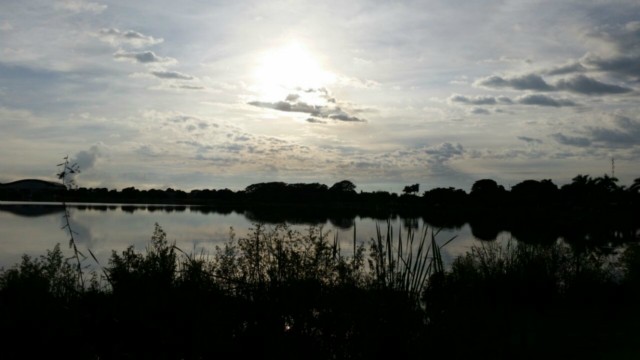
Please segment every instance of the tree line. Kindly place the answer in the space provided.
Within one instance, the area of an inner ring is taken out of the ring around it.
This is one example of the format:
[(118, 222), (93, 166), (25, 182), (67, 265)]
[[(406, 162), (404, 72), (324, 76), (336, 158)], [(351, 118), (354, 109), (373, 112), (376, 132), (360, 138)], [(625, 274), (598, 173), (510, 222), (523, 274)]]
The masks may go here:
[(419, 184), (405, 186), (402, 194), (380, 191), (366, 192), (357, 190), (357, 186), (350, 180), (342, 180), (330, 186), (318, 183), (300, 183), (266, 182), (249, 185), (244, 190), (234, 191), (227, 189), (196, 189), (188, 192), (171, 188), (163, 190), (155, 189), (145, 190), (129, 187), (119, 190), (103, 188), (88, 188), (82, 187), (65, 190), (50, 190), (0, 189), (0, 200), (27, 201), (55, 201), (60, 200), (80, 202), (169, 204), (219, 205), (224, 204), (241, 204), (270, 205), (274, 204), (293, 205), (299, 204), (307, 206), (332, 204), (371, 207), (371, 206), (437, 209), (458, 209), (465, 207), (499, 208), (506, 206), (510, 207), (573, 206), (583, 208), (600, 208), (604, 206), (637, 204), (640, 197), (640, 178), (635, 179), (629, 187), (618, 184), (618, 179), (607, 175), (600, 177), (592, 177), (588, 175), (577, 175), (570, 183), (560, 187), (548, 179), (542, 180), (525, 180), (513, 186), (509, 191), (492, 179), (482, 179), (475, 182), (468, 193), (464, 190), (451, 187), (434, 188), (419, 194)]

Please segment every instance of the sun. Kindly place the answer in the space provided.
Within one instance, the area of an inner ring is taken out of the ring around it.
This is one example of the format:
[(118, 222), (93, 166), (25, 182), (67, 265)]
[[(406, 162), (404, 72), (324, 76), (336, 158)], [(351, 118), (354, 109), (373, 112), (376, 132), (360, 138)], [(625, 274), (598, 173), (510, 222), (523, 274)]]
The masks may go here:
[(255, 85), (260, 97), (265, 100), (281, 100), (293, 91), (309, 89), (317, 89), (327, 86), (335, 80), (335, 75), (323, 68), (312, 53), (302, 44), (298, 42), (290, 42), (284, 46), (266, 51), (260, 57), (254, 73)]

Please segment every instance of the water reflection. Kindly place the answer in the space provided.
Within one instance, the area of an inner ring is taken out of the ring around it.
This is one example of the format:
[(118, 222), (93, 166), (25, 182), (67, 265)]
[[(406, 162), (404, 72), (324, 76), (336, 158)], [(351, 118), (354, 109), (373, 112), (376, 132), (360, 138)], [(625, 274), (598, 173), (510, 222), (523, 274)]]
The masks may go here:
[[(419, 216), (400, 216), (396, 214), (385, 214), (376, 210), (360, 213), (347, 209), (331, 213), (312, 208), (263, 208), (244, 210), (227, 207), (154, 205), (70, 204), (72, 230), (78, 232), (76, 239), (79, 245), (89, 248), (97, 255), (100, 261), (107, 262), (112, 250), (120, 251), (131, 245), (140, 251), (145, 249), (156, 222), (160, 224), (180, 249), (212, 254), (216, 247), (229, 240), (231, 228), (238, 238), (247, 234), (253, 223), (262, 223), (273, 225), (285, 222), (302, 232), (310, 225), (318, 225), (338, 236), (343, 249), (352, 249), (354, 233), (352, 228), (357, 227), (356, 241), (366, 243), (376, 236), (376, 223), (385, 228), (388, 220), (392, 226), (403, 231), (420, 229), (425, 225), (438, 229), (442, 229), (439, 240), (445, 241), (452, 236), (457, 236), (456, 240), (443, 249), (443, 256), (447, 262), (466, 252), (476, 242), (512, 238), (525, 243), (553, 244), (560, 239), (573, 246), (593, 245), (613, 247), (638, 239), (640, 232), (634, 222), (611, 223), (607, 222), (576, 223), (565, 219), (543, 220), (538, 218), (514, 219), (487, 216), (462, 221), (460, 217), (447, 218), (435, 215)], [(60, 204), (42, 203), (18, 203), (0, 202), (0, 224), (2, 239), (0, 246), (0, 266), (7, 266), (17, 262), (22, 254), (42, 254), (46, 249), (50, 249), (57, 243), (68, 244), (68, 237), (60, 228), (64, 209)]]

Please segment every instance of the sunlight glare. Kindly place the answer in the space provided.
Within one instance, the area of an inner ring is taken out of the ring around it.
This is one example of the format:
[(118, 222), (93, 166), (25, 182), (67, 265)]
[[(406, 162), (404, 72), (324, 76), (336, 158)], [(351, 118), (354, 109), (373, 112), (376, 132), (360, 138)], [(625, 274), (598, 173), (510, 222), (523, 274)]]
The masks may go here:
[(281, 100), (293, 91), (301, 89), (317, 89), (325, 86), (334, 81), (335, 76), (331, 73), (323, 69), (312, 54), (302, 45), (296, 42), (292, 42), (285, 46), (265, 52), (259, 62), (254, 74), (258, 92), (263, 100)]

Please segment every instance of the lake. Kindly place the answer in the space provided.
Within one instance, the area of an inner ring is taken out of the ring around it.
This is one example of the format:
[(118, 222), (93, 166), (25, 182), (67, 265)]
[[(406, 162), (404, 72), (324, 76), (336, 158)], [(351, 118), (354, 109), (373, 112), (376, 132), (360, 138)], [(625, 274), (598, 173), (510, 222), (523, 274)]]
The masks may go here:
[[(252, 213), (218, 212), (195, 206), (128, 205), (108, 204), (68, 204), (71, 224), (79, 249), (87, 255), (90, 248), (102, 265), (106, 265), (112, 251), (121, 251), (132, 245), (138, 251), (144, 251), (157, 223), (164, 229), (170, 241), (174, 241), (179, 248), (188, 253), (214, 254), (216, 246), (221, 246), (230, 239), (230, 232), (234, 231), (236, 238), (246, 236), (257, 220)], [(53, 248), (59, 242), (64, 252), (70, 256), (68, 232), (64, 228), (64, 209), (60, 204), (48, 203), (0, 202), (0, 267), (7, 268), (18, 262), (23, 254), (38, 256)], [(357, 243), (364, 242), (367, 246), (369, 240), (376, 237), (376, 224), (386, 234), (387, 220), (362, 217), (352, 219), (330, 220), (318, 223), (302, 222), (298, 220), (286, 220), (286, 224), (303, 233), (312, 225), (321, 225), (324, 232), (329, 232), (330, 239), (337, 235), (341, 245), (342, 253), (348, 256), (352, 254), (354, 225)], [(442, 253), (445, 263), (449, 263), (458, 256), (468, 251), (472, 245), (480, 242), (471, 233), (469, 224), (460, 227), (441, 229), (436, 238), (440, 245), (455, 236), (457, 238), (443, 248)], [(431, 226), (420, 218), (406, 219), (395, 216), (388, 220), (393, 229), (394, 239), (398, 237), (398, 231), (402, 231), (403, 239), (410, 226), (421, 233), (425, 226)], [(95, 261), (87, 259), (84, 263), (91, 268), (95, 267)], [(498, 238), (509, 239), (509, 233), (504, 231)], [(267, 223), (267, 229), (276, 225)]]

